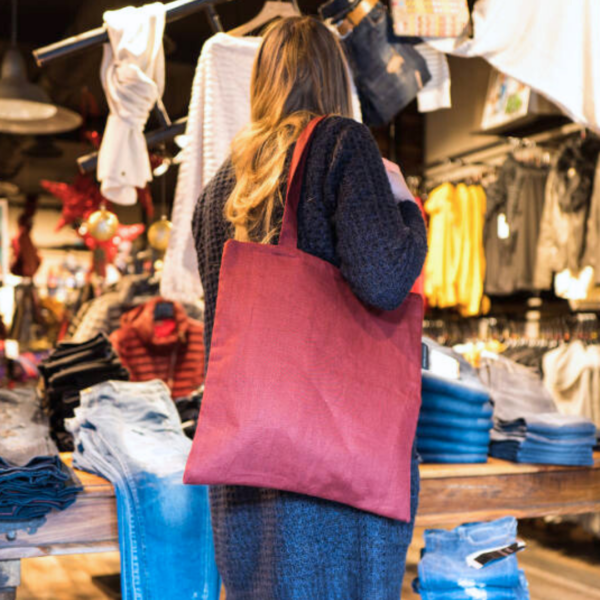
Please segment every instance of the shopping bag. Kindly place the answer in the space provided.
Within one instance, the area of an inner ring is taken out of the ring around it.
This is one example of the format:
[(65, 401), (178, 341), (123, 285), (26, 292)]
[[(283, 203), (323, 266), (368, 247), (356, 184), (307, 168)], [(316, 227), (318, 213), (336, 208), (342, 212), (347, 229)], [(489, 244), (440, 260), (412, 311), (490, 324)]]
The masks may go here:
[(382, 311), (366, 306), (356, 297), (336, 266), (297, 249), (297, 212), (311, 136), (322, 117), (311, 121), (297, 142), (292, 161), (282, 227), (278, 246), (228, 240), (223, 254), (213, 334), (202, 407), (183, 481), (190, 484), (231, 484), (284, 490), (344, 503), (376, 514), (410, 521), (410, 467), (421, 393), (421, 343), (423, 303), (414, 293), (395, 311)]

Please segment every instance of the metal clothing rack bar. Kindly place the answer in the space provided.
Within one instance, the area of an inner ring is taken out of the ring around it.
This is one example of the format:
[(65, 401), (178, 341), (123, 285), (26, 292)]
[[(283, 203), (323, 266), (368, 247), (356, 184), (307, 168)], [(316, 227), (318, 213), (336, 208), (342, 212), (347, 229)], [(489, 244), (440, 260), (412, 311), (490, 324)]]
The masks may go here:
[[(56, 59), (72, 55), (108, 42), (108, 34), (106, 28), (103, 26), (32, 51), (38, 66), (43, 66)], [(201, 10), (206, 10), (212, 27), (216, 31), (223, 31), (218, 15), (213, 5), (231, 1), (232, 0), (176, 0), (166, 5), (166, 22), (172, 22)]]
[[(145, 136), (148, 147), (151, 148), (165, 141), (172, 139), (176, 136), (184, 133), (187, 122), (187, 117), (183, 117), (166, 127), (146, 133)], [(98, 152), (94, 152), (80, 157), (77, 160), (78, 166), (81, 173), (90, 173), (96, 169), (98, 160)]]
[[(474, 163), (490, 163), (501, 159), (514, 149), (514, 145), (509, 141), (501, 140), (484, 146), (452, 155), (443, 160), (428, 164), (424, 169), (424, 173), (427, 179), (436, 179), (453, 170), (474, 168), (482, 165)], [(560, 127), (528, 136), (524, 138), (533, 144), (540, 144), (582, 132), (586, 129), (582, 124), (570, 123)]]

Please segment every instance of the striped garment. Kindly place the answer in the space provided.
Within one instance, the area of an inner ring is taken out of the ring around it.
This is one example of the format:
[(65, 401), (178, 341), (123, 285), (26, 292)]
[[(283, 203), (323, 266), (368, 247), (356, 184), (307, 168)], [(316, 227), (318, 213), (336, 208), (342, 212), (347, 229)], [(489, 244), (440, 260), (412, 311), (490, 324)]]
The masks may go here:
[[(205, 355), (203, 339), (204, 331), (203, 324), (188, 317), (182, 305), (176, 302), (170, 302), (160, 298), (155, 298), (123, 315), (121, 322), (121, 327), (109, 337), (122, 363), (130, 371), (131, 381), (146, 381), (159, 378), (168, 385), (174, 398), (188, 396), (198, 389), (204, 380), (204, 361)], [(173, 319), (155, 320), (155, 308), (157, 304), (165, 302), (173, 306)]]

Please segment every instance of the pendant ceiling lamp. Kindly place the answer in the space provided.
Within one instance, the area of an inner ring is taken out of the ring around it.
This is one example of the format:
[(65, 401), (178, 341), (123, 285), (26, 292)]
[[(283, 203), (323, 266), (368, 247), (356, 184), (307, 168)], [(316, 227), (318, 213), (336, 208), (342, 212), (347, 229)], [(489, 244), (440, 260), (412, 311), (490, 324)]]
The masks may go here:
[(17, 0), (13, 0), (12, 11), (11, 46), (5, 53), (0, 66), (0, 132), (15, 134), (35, 134), (39, 135), (59, 133), (75, 129), (81, 125), (82, 119), (80, 115), (73, 111), (54, 105), (45, 91), (39, 86), (28, 81), (25, 62), (16, 45), (17, 15)]

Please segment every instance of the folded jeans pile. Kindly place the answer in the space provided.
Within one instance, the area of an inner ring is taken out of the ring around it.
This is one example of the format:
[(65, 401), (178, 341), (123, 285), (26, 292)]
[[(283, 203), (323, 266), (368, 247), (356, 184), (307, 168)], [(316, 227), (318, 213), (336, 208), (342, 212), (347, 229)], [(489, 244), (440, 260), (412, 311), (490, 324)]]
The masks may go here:
[(74, 472), (60, 460), (56, 446), (50, 438), (48, 422), (41, 410), (40, 401), (34, 390), (26, 389), (13, 392), (6, 390), (0, 390), (0, 521), (21, 522), (44, 516), (53, 509), (63, 510), (72, 504), (82, 488)]
[(418, 578), (413, 581), (413, 588), (425, 600), (461, 600), (465, 599), (506, 600), (529, 600), (528, 585), (523, 571), (518, 568), (516, 553), (489, 563), (478, 569), (468, 564), (467, 557), (472, 554), (510, 546), (516, 542), (517, 522), (513, 517), (506, 517), (492, 522), (464, 524), (450, 531), (442, 530), (425, 530), (425, 546), (418, 568)]
[(428, 338), (424, 338), (423, 343), (427, 346), (431, 363), (430, 367), (435, 370), (434, 359), (437, 355), (455, 365), (458, 379), (452, 379), (437, 372), (422, 370), (422, 405), (418, 423), (417, 436), (417, 449), (424, 462), (437, 463), (478, 463), (487, 462), (487, 458), (492, 424), (492, 408), (487, 390), (480, 382), (476, 371), (459, 355)]
[(146, 600), (153, 598), (218, 600), (220, 581), (215, 561), (207, 488), (203, 486), (187, 486), (182, 483), (184, 468), (192, 443), (183, 433), (180, 419), (167, 387), (163, 382), (155, 380), (141, 383), (114, 381), (99, 384), (81, 392), (81, 403), (75, 412), (75, 417), (65, 422), (75, 439), (74, 463), (77, 467), (110, 479), (116, 490), (121, 564), (121, 586), (123, 600)]
[(496, 420), (490, 451), (492, 456), (516, 462), (525, 463), (584, 466), (594, 465), (593, 449), (597, 441), (597, 432), (594, 423), (589, 419), (552, 412), (532, 415), (512, 421)]
[(73, 451), (72, 437), (64, 428), (64, 420), (74, 416), (74, 410), (79, 404), (80, 390), (108, 380), (129, 380), (129, 373), (122, 365), (107, 337), (103, 334), (99, 334), (93, 338), (83, 343), (60, 343), (52, 354), (40, 365), (39, 369), (44, 381), (45, 393), (49, 411), (51, 431), (61, 451)]

